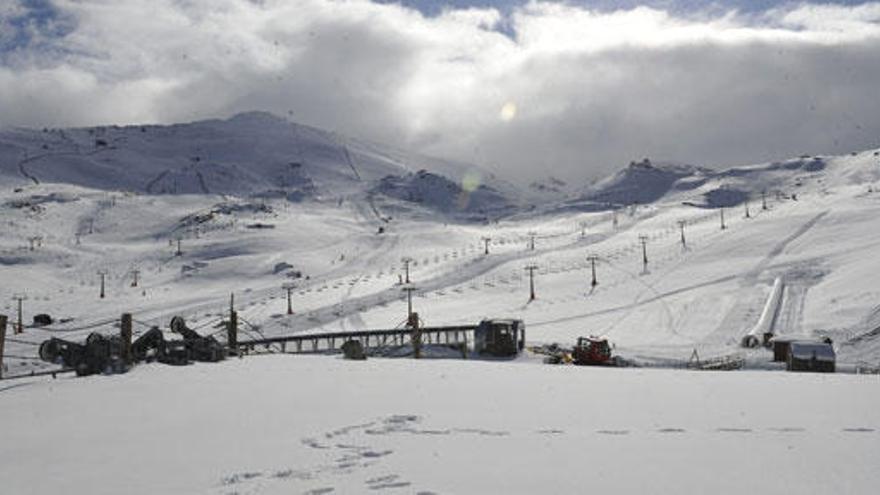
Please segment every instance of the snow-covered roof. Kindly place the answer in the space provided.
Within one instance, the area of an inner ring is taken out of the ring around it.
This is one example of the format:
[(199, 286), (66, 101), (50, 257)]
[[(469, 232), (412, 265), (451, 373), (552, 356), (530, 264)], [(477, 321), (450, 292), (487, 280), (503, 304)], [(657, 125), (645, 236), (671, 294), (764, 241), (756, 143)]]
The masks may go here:
[(820, 361), (829, 361), (833, 362), (835, 359), (835, 353), (832, 345), (824, 343), (808, 342), (792, 342), (790, 349), (791, 356), (796, 359), (816, 359)]

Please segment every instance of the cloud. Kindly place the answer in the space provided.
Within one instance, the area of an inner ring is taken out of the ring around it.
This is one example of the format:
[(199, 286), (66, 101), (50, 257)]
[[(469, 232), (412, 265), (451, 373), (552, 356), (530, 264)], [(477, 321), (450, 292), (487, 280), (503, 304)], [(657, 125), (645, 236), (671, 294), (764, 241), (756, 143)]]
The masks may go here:
[(107, 123), (174, 122), (228, 115), (257, 108), (291, 116), (294, 120), (427, 153), (487, 165), (504, 175), (529, 179), (551, 174), (578, 181), (597, 178), (638, 157), (713, 165), (749, 163), (804, 153), (837, 153), (877, 146), (880, 135), (880, 2), (851, 7), (805, 4), (759, 12), (711, 11), (687, 13), (644, 7), (601, 12), (559, 3), (527, 3), (505, 14), (493, 9), (451, 9), (430, 17), (407, 7), (359, 0), (188, 0), (57, 0), (34, 16), (26, 2), (11, 2), (0, 11), (0, 73), (0, 125), (56, 126)]

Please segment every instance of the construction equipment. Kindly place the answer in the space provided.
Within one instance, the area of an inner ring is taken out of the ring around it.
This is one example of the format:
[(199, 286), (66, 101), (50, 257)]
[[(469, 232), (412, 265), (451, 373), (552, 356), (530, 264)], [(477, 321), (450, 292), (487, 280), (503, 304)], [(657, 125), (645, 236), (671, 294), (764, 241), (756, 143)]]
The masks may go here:
[(616, 366), (617, 362), (612, 356), (611, 348), (607, 339), (593, 336), (588, 337), (579, 337), (572, 353), (573, 360), (574, 364), (582, 365)]

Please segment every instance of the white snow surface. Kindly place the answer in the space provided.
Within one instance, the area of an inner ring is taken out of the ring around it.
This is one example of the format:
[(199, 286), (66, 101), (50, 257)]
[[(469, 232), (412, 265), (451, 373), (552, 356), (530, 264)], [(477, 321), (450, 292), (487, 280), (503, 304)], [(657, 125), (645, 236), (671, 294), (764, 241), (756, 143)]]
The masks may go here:
[[(24, 295), (24, 334), (6, 333), (5, 377), (53, 368), (35, 359), (38, 343), (53, 336), (82, 341), (91, 331), (110, 333), (122, 312), (134, 313), (136, 333), (180, 315), (201, 333), (221, 332), (232, 293), (242, 319), (242, 338), (399, 326), (406, 317), (401, 258), (410, 257), (415, 309), (427, 325), (475, 324), (484, 317), (524, 319), (530, 344), (572, 344), (578, 336), (605, 335), (615, 344), (615, 353), (644, 367), (621, 370), (546, 366), (529, 351), (515, 361), (375, 359), (353, 364), (334, 357), (264, 356), (179, 368), (145, 364), (121, 376), (30, 378), (0, 382), (0, 477), (9, 493), (120, 493), (300, 493), (333, 488), (338, 494), (390, 489), (403, 493), (579, 492), (600, 489), (624, 493), (777, 493), (790, 490), (814, 493), (872, 493), (878, 479), (877, 376), (784, 374), (766, 349), (741, 349), (739, 340), (756, 325), (777, 277), (785, 284), (772, 326), (776, 335), (833, 338), (840, 371), (880, 365), (880, 259), (880, 158), (876, 149), (839, 157), (812, 157), (714, 172), (694, 167), (641, 165), (595, 186), (586, 197), (547, 199), (532, 209), (533, 197), (470, 167), (412, 155), (249, 113), (232, 119), (181, 126), (0, 132), (0, 313), (16, 318), (15, 295)], [(406, 178), (424, 169), (458, 197), (482, 183), (499, 192), (511, 214), (484, 218), (454, 207), (468, 198), (431, 198), (427, 205), (381, 194), (374, 188), (388, 175)], [(716, 373), (658, 369), (683, 367), (695, 349), (701, 357), (744, 357), (748, 371)], [(640, 189), (650, 192), (650, 202), (607, 211)], [(537, 299), (529, 303), (526, 264), (536, 264)], [(295, 282), (294, 315), (286, 316), (285, 282)], [(57, 321), (43, 330), (29, 325), (35, 314), (48, 313)], [(588, 254), (598, 254), (598, 286), (591, 290)], [(31, 160), (48, 139), (64, 152)], [(648, 269), (643, 269), (640, 235), (647, 236)], [(107, 272), (106, 298), (99, 298), (99, 271)], [(679, 221), (685, 220), (686, 248), (681, 245)], [(139, 270), (139, 287), (132, 287), (132, 270)], [(490, 238), (489, 255), (483, 254), (483, 237)], [(95, 150), (98, 133), (109, 142)]]
[(4, 420), (0, 425), (0, 473), (5, 493), (139, 493), (224, 494), (343, 493), (580, 493), (584, 492), (633, 493), (873, 493), (880, 479), (878, 441), (880, 396), (877, 376), (794, 374), (754, 371), (732, 373), (562, 367), (476, 361), (375, 359), (355, 363), (334, 357), (261, 356), (178, 368), (146, 364), (125, 375), (88, 378), (38, 379), (0, 386)]

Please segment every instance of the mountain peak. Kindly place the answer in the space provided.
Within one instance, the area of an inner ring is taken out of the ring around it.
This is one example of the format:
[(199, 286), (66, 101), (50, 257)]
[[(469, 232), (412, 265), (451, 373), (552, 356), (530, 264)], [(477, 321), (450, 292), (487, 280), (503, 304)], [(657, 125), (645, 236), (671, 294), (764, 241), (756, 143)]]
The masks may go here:
[(227, 122), (244, 123), (255, 123), (278, 124), (282, 124), (287, 122), (286, 120), (270, 112), (254, 110), (254, 111), (241, 112), (234, 115), (227, 119)]

